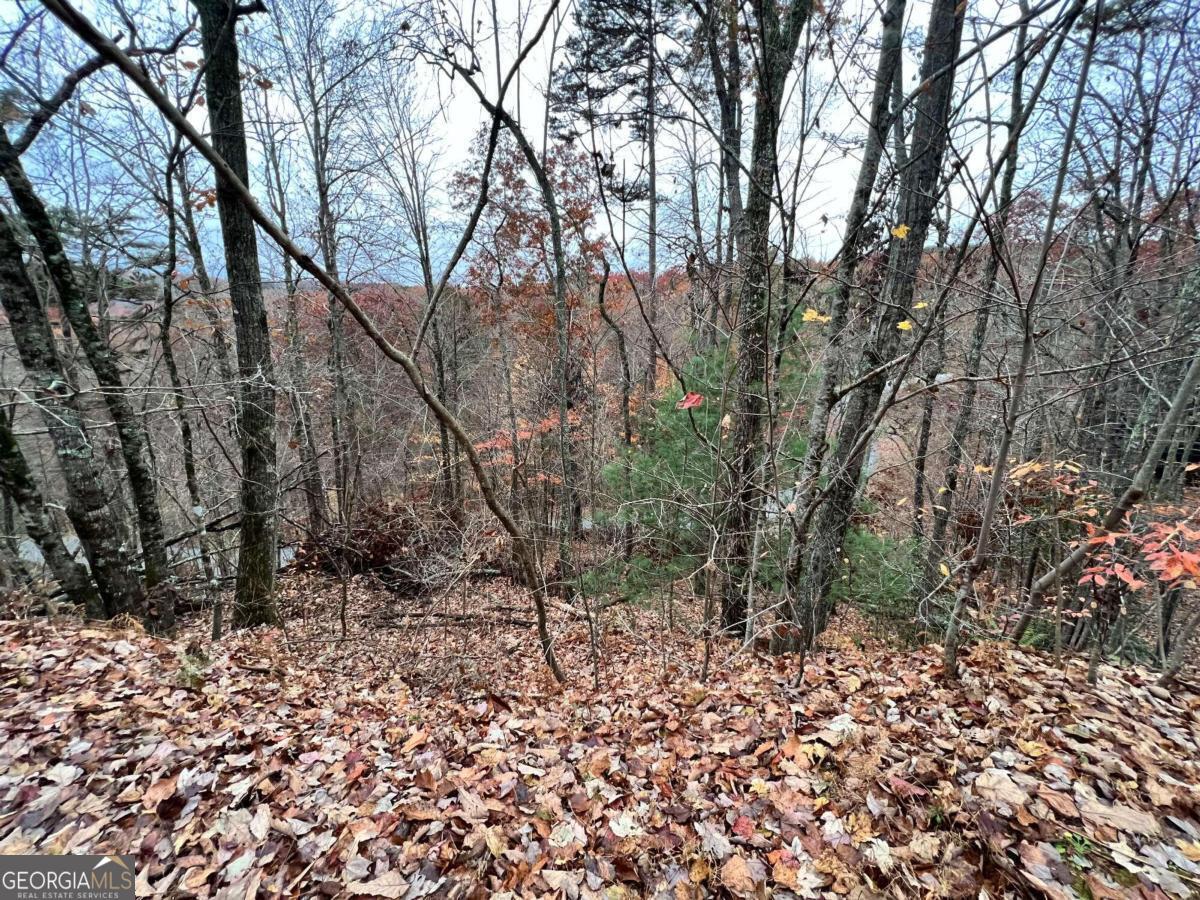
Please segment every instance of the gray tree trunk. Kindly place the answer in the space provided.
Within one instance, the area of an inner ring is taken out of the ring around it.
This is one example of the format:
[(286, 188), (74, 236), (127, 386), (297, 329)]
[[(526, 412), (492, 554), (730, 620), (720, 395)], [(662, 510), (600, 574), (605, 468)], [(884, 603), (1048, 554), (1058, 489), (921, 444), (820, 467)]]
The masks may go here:
[(887, 136), (890, 95), (898, 76), (901, 57), (905, 0), (892, 0), (884, 14), (881, 47), (863, 156), (846, 224), (846, 231), (838, 263), (837, 286), (829, 313), (830, 319), (826, 329), (829, 336), (828, 361), (822, 371), (809, 423), (807, 448), (799, 478), (801, 489), (789, 552), (787, 568), (790, 621), (803, 626), (808, 618), (797, 603), (809, 525), (819, 499), (820, 487), (819, 476), (829, 447), (828, 436), (831, 415), (836, 402), (838, 381), (847, 365), (843, 359), (851, 296), (862, 251), (868, 236), (863, 230), (871, 211), (871, 201)]
[[(896, 225), (908, 226), (905, 236), (891, 236), (887, 262), (888, 277), (876, 313), (873, 331), (863, 352), (862, 373), (878, 372), (851, 394), (837, 436), (837, 445), (845, 453), (854, 447), (874, 416), (888, 377), (882, 366), (897, 353), (902, 334), (896, 326), (905, 319), (911, 306), (924, 244), (937, 200), (940, 174), (947, 140), (956, 61), (960, 46), (963, 16), (956, 0), (934, 0), (923, 53), (922, 74), (923, 90), (917, 101), (907, 165), (901, 176)], [(852, 457), (836, 460), (827, 497), (815, 520), (814, 539), (810, 545), (804, 589), (812, 623), (809, 640), (823, 629), (831, 611), (830, 590), (843, 555), (842, 549), (857, 496), (867, 450), (865, 441)]]
[[(647, 64), (647, 128), (646, 137), (648, 156), (648, 266), (647, 317), (649, 326), (652, 331), (656, 330), (658, 308), (657, 285), (658, 268), (657, 263), (658, 198), (657, 159), (656, 77), (655, 73), (656, 51), (653, 38), (656, 32), (652, 21), (649, 30), (651, 36)], [(647, 389), (653, 393), (657, 372), (657, 357), (655, 340), (652, 335), (650, 342), (650, 351), (646, 381)], [(653, 17), (654, 4), (650, 3), (647, 7)]]
[(730, 440), (729, 485), (723, 534), (723, 556), (726, 562), (721, 611), (723, 630), (740, 634), (747, 614), (747, 576), (761, 490), (757, 482), (767, 413), (766, 390), (769, 321), (771, 310), (773, 259), (770, 225), (777, 165), (777, 140), (784, 90), (811, 5), (800, 0), (788, 7), (782, 20), (775, 0), (759, 0), (753, 3), (761, 55), (757, 86), (748, 201), (739, 228), (744, 235), (743, 264), (745, 275), (739, 308), (737, 332), (737, 368), (733, 388), (733, 423)]
[(176, 210), (183, 228), (184, 243), (192, 260), (193, 272), (203, 295), (199, 304), (213, 336), (213, 346), (219, 374), (224, 384), (233, 389), (235, 381), (227, 332), (218, 307), (214, 299), (215, 287), (208, 273), (199, 234), (189, 196), (192, 185), (187, 176), (186, 155), (182, 155), (175, 171), (176, 184), (181, 196)]
[[(236, 335), (239, 387), (237, 419), (242, 468), (240, 546), (232, 625), (241, 627), (274, 622), (277, 617), (273, 597), (277, 542), (276, 525), (277, 478), (275, 388), (267, 317), (262, 293), (254, 221), (237, 194), (218, 170), (216, 192)], [(198, 11), (205, 59), (204, 77), (213, 147), (243, 185), (249, 181), (235, 24), (238, 11), (228, 0), (192, 0)]]
[(107, 617), (142, 609), (144, 598), (142, 584), (132, 566), (125, 512), (105, 494), (102, 471), (96, 462), (91, 443), (75, 398), (75, 389), (61, 366), (48, 318), (22, 260), (21, 250), (7, 216), (0, 212), (0, 299), (22, 364), (34, 384), (35, 397), (58, 457), (66, 488), (68, 516), (85, 550)]
[(59, 532), (46, 514), (43, 497), (14, 435), (4, 417), (0, 417), (0, 486), (12, 499), (20, 510), (27, 534), (37, 545), (48, 568), (72, 602), (82, 606), (87, 616), (98, 619), (104, 612), (104, 604), (85, 567), (78, 563), (67, 549)]
[(7, 138), (0, 131), (0, 170), (16, 205), (37, 245), (63, 310), (95, 376), (104, 401), (116, 427), (134, 506), (142, 552), (144, 581), (148, 590), (148, 606), (139, 612), (151, 627), (158, 630), (171, 630), (174, 626), (175, 613), (172, 592), (153, 590), (169, 578), (163, 524), (154, 474), (151, 467), (145, 429), (126, 393), (117, 356), (96, 328), (60, 236), (40, 198), (36, 194)]

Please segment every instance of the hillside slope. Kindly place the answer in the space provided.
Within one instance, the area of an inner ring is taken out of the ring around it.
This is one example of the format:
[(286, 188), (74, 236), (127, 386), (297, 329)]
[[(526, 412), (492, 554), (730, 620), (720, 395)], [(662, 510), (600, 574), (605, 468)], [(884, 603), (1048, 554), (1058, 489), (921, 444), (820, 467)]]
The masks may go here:
[[(790, 687), (794, 662), (736, 654), (702, 686), (692, 678), (694, 658), (663, 659), (642, 639), (638, 612), (628, 611), (605, 636), (600, 690), (593, 689), (583, 628), (560, 632), (560, 656), (572, 667), (573, 684), (559, 692), (544, 679), (526, 629), (499, 626), (439, 638), (421, 630), (390, 638), (286, 644), (280, 632), (247, 633), (224, 642), (212, 660), (192, 657), (183, 643), (75, 624), (2, 623), (0, 632), (0, 852), (124, 852), (137, 856), (140, 893), (190, 897), (315, 896), (817, 897), (1039, 895), (1054, 897), (1189, 897), (1200, 892), (1200, 696), (1186, 689), (1170, 694), (1138, 676), (1106, 669), (1097, 688), (1089, 688), (1077, 663), (1062, 670), (1036, 655), (983, 644), (969, 654), (960, 684), (944, 681), (936, 648), (905, 652), (847, 647), (818, 654), (799, 689)], [(433, 688), (404, 654), (435, 640), (458, 641), (459, 680), (452, 688)]]

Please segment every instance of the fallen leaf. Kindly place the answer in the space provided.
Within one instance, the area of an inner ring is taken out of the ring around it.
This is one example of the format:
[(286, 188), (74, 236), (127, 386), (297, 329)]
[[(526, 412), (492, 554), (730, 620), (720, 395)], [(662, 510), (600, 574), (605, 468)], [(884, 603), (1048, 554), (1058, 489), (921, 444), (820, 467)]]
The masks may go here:
[(143, 805), (147, 808), (153, 808), (163, 801), (174, 795), (177, 785), (178, 773), (170, 777), (159, 779), (147, 788), (142, 799)]
[(489, 815), (489, 810), (482, 800), (477, 794), (465, 789), (460, 789), (458, 793), (462, 817), (469, 822), (485, 822)]
[(1063, 861), (1057, 850), (1048, 843), (1031, 844), (1023, 841), (1019, 850), (1022, 866), (1022, 875), (1052, 900), (1077, 900), (1077, 895), (1071, 886), (1074, 881), (1073, 874)]
[(397, 870), (391, 870), (370, 881), (355, 881), (346, 885), (346, 891), (352, 895), (366, 895), (383, 897), (389, 900), (395, 900), (401, 897), (408, 891), (409, 883)]
[(994, 768), (988, 768), (981, 773), (973, 784), (973, 789), (978, 795), (991, 802), (1015, 810), (1023, 806), (1029, 799), (1028, 793), (1014, 782), (1008, 772)]
[(709, 822), (696, 822), (693, 826), (701, 838), (701, 844), (704, 851), (710, 854), (719, 861), (723, 860), (730, 856), (733, 852), (732, 844), (722, 831)]
[(736, 897), (755, 897), (758, 892), (759, 886), (765, 884), (766, 878), (766, 872), (765, 865), (757, 859), (748, 860), (739, 855), (734, 855), (729, 858), (720, 870), (721, 883)]
[(1112, 828), (1146, 837), (1159, 837), (1163, 832), (1156, 818), (1150, 813), (1120, 804), (1108, 805), (1097, 798), (1079, 797), (1077, 803), (1082, 819), (1089, 824)]

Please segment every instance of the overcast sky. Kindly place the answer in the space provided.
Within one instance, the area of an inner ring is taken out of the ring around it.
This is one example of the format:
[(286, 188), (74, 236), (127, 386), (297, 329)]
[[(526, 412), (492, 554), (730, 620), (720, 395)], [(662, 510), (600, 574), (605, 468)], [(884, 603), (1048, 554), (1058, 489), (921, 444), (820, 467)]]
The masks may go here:
[[(780, 142), (781, 176), (797, 203), (798, 221), (795, 255), (825, 259), (836, 252), (857, 172), (880, 29), (880, 10), (871, 0), (846, 0), (830, 53), (819, 54), (807, 67), (805, 90), (799, 90), (796, 74), (790, 83)], [(715, 142), (704, 133), (716, 112), (679, 93), (672, 99), (683, 120), (665, 124), (659, 136), (660, 268), (682, 265), (690, 230), (686, 183), (694, 170), (700, 171), (700, 212), (708, 229), (716, 222)], [(469, 147), (487, 115), (470, 89), (427, 61), (417, 60), (411, 71), (413, 101), (429, 117), (438, 159), (435, 206), (442, 210), (438, 246), (445, 257), (458, 238), (463, 213), (451, 211), (446, 188), (453, 173), (473, 164)], [(966, 159), (964, 174), (981, 184), (989, 167), (984, 116), (1003, 121), (1008, 106), (1006, 78), (995, 78), (1010, 54), (1012, 42), (1007, 36), (970, 60), (958, 71), (959, 97), (972, 85), (954, 140), (955, 151)], [(573, 27), (573, 3), (565, 2), (554, 13), (545, 33), (526, 59), (504, 105), (517, 116), (536, 147), (542, 147), (546, 93), (552, 68), (564, 60), (562, 47)], [(500, 69), (506, 71), (548, 11), (551, 0), (498, 0)], [(484, 88), (493, 99), (498, 89), (490, 3), (460, 1), (439, 8), (454, 10), (466, 24), (472, 21)], [(969, 5), (962, 49), (968, 51), (1018, 15), (1017, 0), (982, 0)], [(904, 84), (910, 92), (918, 84), (919, 50), (929, 9), (927, 0), (914, 0), (907, 10)], [(165, 21), (184, 22), (190, 13), (184, 0), (149, 0), (130, 14), (166, 28)], [(645, 208), (630, 208), (625, 224), (625, 251), (633, 266), (645, 265)], [(625, 134), (611, 136), (605, 149), (616, 152), (618, 167), (632, 177), (645, 162), (645, 147)], [(347, 268), (384, 277), (416, 280), (396, 256), (387, 260), (358, 258)], [(392, 21), (429, 14), (433, 5), (416, 7), (417, 12), (393, 11), (383, 4), (370, 10)], [(950, 194), (960, 214), (971, 212), (968, 193), (959, 186)], [(4, 20), (11, 26), (21, 15), (13, 0), (0, 0)], [(753, 120), (753, 95), (746, 91), (746, 161)], [(85, 57), (82, 48), (67, 46), (55, 50), (76, 65)], [(341, 17), (362, 16), (365, 8), (356, 1), (342, 6)], [(993, 128), (990, 152), (997, 153), (1006, 136), (1003, 128)], [(295, 200), (298, 211), (311, 204), (311, 191), (298, 190)], [(183, 58), (199, 61), (198, 48), (188, 48)], [(105, 3), (93, 0), (85, 5), (94, 15)], [(210, 231), (215, 228), (215, 215), (205, 218)], [(213, 253), (214, 268), (219, 268), (219, 253)], [(280, 92), (274, 102), (287, 103)], [(689, 150), (694, 135), (699, 147)], [(601, 217), (600, 232), (609, 230)]]

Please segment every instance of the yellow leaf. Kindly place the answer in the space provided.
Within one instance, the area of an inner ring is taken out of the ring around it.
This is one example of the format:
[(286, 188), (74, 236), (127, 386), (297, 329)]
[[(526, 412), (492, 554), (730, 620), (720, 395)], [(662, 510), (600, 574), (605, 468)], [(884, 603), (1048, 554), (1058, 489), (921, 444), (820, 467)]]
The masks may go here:
[(1177, 841), (1177, 844), (1185, 856), (1192, 861), (1200, 862), (1200, 841), (1196, 842), (1191, 842)]
[[(825, 758), (831, 750), (825, 745), (815, 741), (804, 743), (802, 750), (805, 756), (812, 763), (818, 762)], [(814, 803), (814, 810), (818, 807)]]
[(974, 470), (976, 473), (983, 474), (989, 473), (993, 470), (991, 466), (981, 465), (974, 465)]
[(938, 489), (938, 495), (942, 494), (947, 493), (949, 492), (949, 488), (945, 486), (943, 486)]
[(816, 322), (819, 323), (826, 323), (830, 321), (831, 317), (820, 312), (810, 307), (805, 309), (801, 320), (806, 323)]
[(913, 308), (915, 310), (919, 310), (924, 309), (928, 307), (928, 302), (922, 301), (915, 304)]
[(1010, 470), (1009, 477), (1015, 480), (1018, 480), (1028, 475), (1035, 474), (1044, 470), (1045, 466), (1041, 463), (1034, 460), (1030, 460)]
[(911, 331), (913, 328), (913, 322), (907, 319), (898, 323), (897, 328), (902, 331)]
[(495, 858), (499, 859), (507, 848), (507, 841), (504, 835), (503, 829), (499, 826), (495, 826), (484, 829), (485, 842), (488, 849)]
[(951, 570), (945, 562), (939, 563), (939, 570), (943, 577), (949, 577), (951, 573)]
[(891, 228), (891, 235), (900, 241), (906, 239), (910, 231), (910, 227), (906, 224), (899, 224)]

